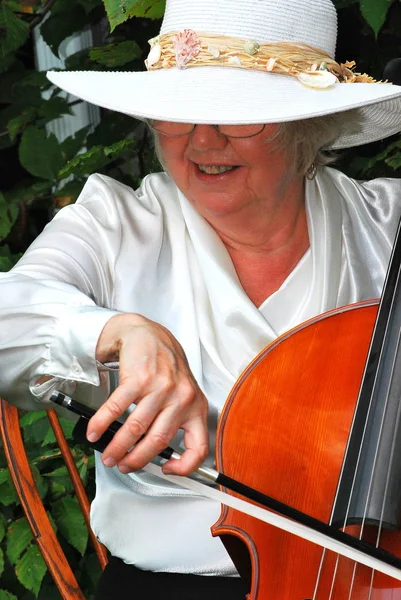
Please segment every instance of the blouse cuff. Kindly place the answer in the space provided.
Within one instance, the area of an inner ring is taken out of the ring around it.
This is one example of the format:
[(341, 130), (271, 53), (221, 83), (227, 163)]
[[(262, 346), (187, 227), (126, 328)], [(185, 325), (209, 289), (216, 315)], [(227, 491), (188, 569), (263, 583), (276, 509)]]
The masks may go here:
[(120, 312), (94, 306), (75, 307), (73, 311), (67, 310), (67, 314), (57, 322), (55, 336), (48, 349), (48, 357), (43, 366), (45, 374), (64, 379), (92, 384), (99, 386), (99, 376), (96, 358), (96, 346), (101, 333), (108, 320)]

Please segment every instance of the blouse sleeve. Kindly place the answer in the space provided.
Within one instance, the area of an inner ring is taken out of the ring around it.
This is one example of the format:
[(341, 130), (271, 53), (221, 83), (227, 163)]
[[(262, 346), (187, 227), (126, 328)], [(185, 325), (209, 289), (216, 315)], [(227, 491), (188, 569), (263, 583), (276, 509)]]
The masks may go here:
[(70, 394), (78, 382), (99, 386), (99, 375), (95, 355), (97, 341), (106, 322), (118, 311), (112, 310), (114, 267), (121, 240), (121, 226), (118, 209), (118, 193), (114, 194), (109, 179), (95, 174), (89, 178), (77, 203), (61, 210), (35, 241), (15, 267), (8, 273), (0, 274), (0, 395), (23, 409), (38, 409), (38, 402), (47, 402), (54, 387)]

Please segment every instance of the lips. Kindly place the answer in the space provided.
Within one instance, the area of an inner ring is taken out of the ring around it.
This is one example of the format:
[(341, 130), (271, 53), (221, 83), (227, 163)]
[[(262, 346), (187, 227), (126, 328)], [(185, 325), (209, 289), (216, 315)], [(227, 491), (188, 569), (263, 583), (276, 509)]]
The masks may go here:
[(225, 173), (233, 170), (237, 168), (236, 166), (220, 165), (204, 165), (198, 164), (198, 167), (201, 172), (210, 175), (217, 175)]

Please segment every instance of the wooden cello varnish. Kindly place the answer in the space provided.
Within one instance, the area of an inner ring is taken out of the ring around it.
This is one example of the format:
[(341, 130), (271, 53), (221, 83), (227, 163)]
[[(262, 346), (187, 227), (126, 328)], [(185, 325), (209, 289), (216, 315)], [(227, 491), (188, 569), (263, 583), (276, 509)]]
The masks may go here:
[[(277, 340), (258, 356), (243, 374), (230, 394), (223, 411), (218, 432), (217, 467), (219, 471), (323, 521), (329, 523), (368, 352), (377, 314), (378, 302), (372, 301), (336, 310), (316, 318)], [(401, 600), (401, 583), (344, 558), (337, 560), (337, 555), (236, 511), (223, 507), (220, 519), (212, 529), (213, 535), (221, 535), (241, 574), (250, 581), (250, 600)], [(379, 546), (401, 557), (401, 532), (383, 531)], [(375, 542), (377, 527), (364, 527), (364, 538)], [(246, 553), (233, 540), (240, 540), (248, 548)], [(358, 525), (346, 529), (358, 536)]]

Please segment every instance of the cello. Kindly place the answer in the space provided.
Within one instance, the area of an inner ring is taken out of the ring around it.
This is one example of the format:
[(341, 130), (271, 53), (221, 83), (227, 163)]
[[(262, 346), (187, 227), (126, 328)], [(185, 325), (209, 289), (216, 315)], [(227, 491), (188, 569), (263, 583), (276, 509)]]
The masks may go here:
[[(239, 495), (224, 486), (224, 481), (235, 481), (278, 502), (278, 510), (287, 505), (294, 513), (323, 525), (334, 532), (342, 532), (360, 542), (361, 552), (367, 547), (383, 551), (384, 558), (394, 557), (397, 578), (330, 550), (324, 549), (308, 540), (261, 521), (250, 514), (227, 507), (223, 498), (221, 517), (212, 528), (212, 535), (220, 536), (241, 575), (249, 584), (248, 600), (401, 600), (401, 451), (396, 452), (401, 443), (401, 377), (395, 377), (401, 370), (400, 339), (401, 321), (401, 236), (399, 227), (381, 301), (374, 300), (339, 308), (312, 319), (277, 339), (258, 355), (239, 378), (229, 396), (222, 412), (217, 433), (216, 463), (225, 494)], [(144, 469), (186, 487), (185, 478), (162, 475), (159, 467), (149, 465)]]
[[(399, 350), (401, 326), (401, 236), (399, 227), (381, 301), (369, 301), (334, 310), (297, 327), (268, 346), (243, 373), (231, 392), (222, 413), (217, 436), (217, 469), (283, 502), (396, 556), (401, 557), (401, 357)], [(322, 551), (318, 546), (224, 507), (221, 516), (213, 528), (213, 534), (222, 536), (240, 572), (250, 583), (250, 600), (307, 600), (401, 600), (401, 582), (330, 551)]]

